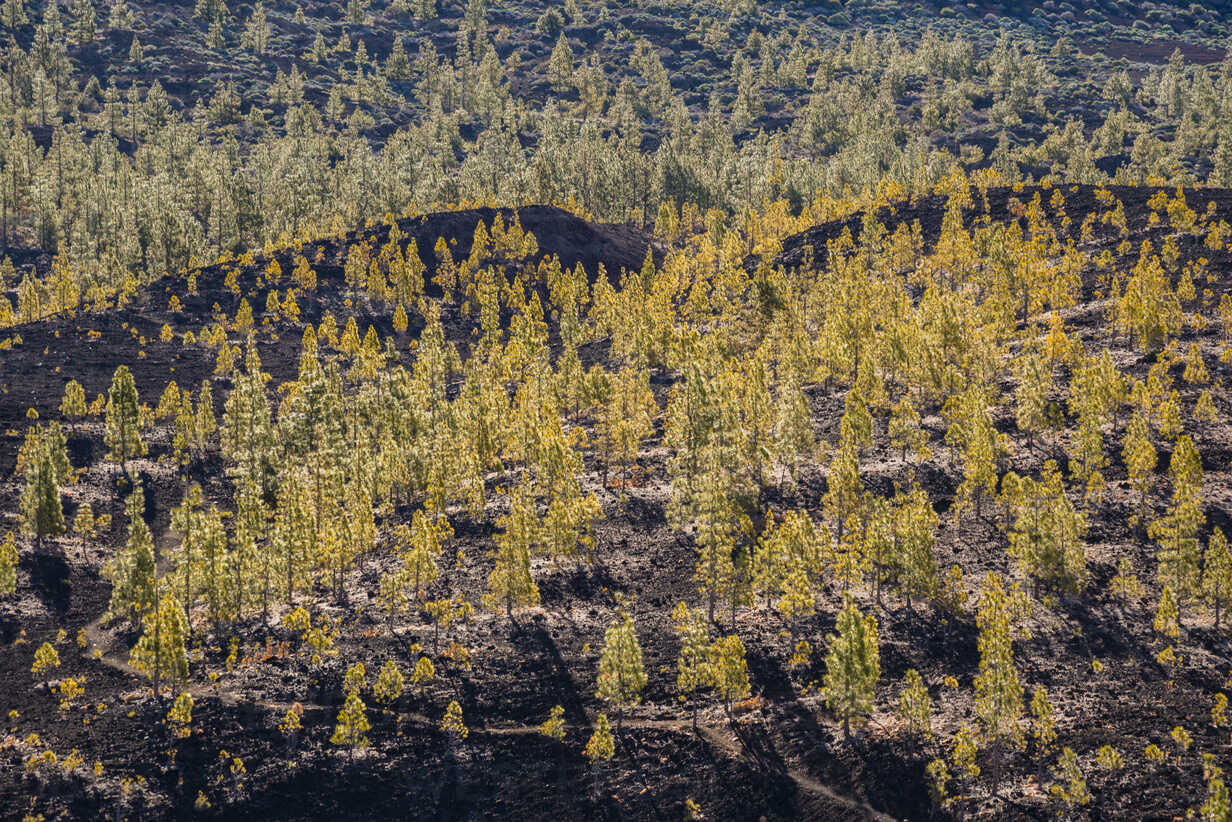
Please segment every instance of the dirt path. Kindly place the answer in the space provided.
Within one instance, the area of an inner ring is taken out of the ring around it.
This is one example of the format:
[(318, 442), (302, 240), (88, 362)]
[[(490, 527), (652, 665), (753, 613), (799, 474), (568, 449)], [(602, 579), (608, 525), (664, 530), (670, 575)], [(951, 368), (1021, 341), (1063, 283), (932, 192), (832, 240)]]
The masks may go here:
[(102, 626), (103, 617), (101, 615), (84, 628), (87, 644), (83, 650), (85, 652), (97, 651), (100, 655), (91, 657), (96, 661), (119, 672), (135, 677), (142, 675), (118, 654), (117, 647), (120, 644), (115, 634)]
[[(808, 772), (794, 766), (787, 766), (777, 771), (792, 781), (800, 791), (822, 797), (845, 807), (860, 814), (866, 819), (881, 822), (895, 822), (894, 818), (853, 797), (843, 795), (812, 777)], [(727, 752), (733, 758), (756, 762), (745, 750), (736, 738), (727, 734), (722, 726), (699, 724), (697, 730), (700, 736), (713, 746)], [(683, 728), (687, 723), (679, 723)]]
[[(252, 697), (237, 690), (192, 683), (182, 689), (197, 699), (217, 699), (226, 707), (256, 707), (278, 714), (286, 712), (297, 703), (304, 711), (331, 713), (338, 707), (302, 701), (296, 703)], [(789, 766), (776, 771), (793, 782), (799, 791), (826, 799), (877, 822), (894, 822), (894, 818), (855, 798), (843, 795), (817, 780), (800, 768)], [(144, 676), (124, 659), (120, 642), (114, 632), (104, 627), (101, 616), (86, 626), (87, 651), (96, 650), (100, 652), (94, 661), (139, 680)], [(724, 726), (699, 723), (695, 732), (712, 747), (735, 759), (740, 759), (759, 765), (747, 752), (734, 734)], [(687, 720), (656, 720), (628, 718), (622, 723), (629, 728), (648, 729), (687, 734), (692, 727)], [(470, 728), (470, 734), (480, 736), (527, 736), (541, 733), (539, 726), (517, 724)], [(399, 712), (403, 719), (425, 727), (436, 727), (440, 723), (429, 716), (413, 712)], [(588, 731), (589, 726), (565, 724), (571, 728)]]

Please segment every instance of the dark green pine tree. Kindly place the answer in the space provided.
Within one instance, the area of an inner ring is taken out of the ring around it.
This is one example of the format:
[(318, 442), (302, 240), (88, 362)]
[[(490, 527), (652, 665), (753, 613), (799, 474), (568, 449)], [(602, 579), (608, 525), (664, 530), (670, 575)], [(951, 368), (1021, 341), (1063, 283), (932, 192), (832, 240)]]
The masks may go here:
[(841, 719), (845, 740), (850, 741), (852, 720), (861, 721), (873, 712), (876, 683), (880, 676), (880, 659), (877, 623), (874, 617), (862, 615), (848, 595), (836, 621), (837, 633), (829, 636), (830, 647), (826, 657), (826, 672), (824, 680), (824, 692), (827, 704)]
[(41, 428), (28, 431), (26, 442), (22, 449), (24, 458), (23, 470), (25, 482), (20, 500), (20, 509), (24, 531), (41, 542), (43, 538), (59, 536), (66, 531), (58, 484), (61, 468), (60, 461), (68, 464), (61, 445), (58, 460), (55, 452), (62, 439), (50, 436)]
[(226, 403), (220, 433), (220, 443), (224, 457), (235, 466), (230, 471), (240, 483), (260, 488), (263, 494), (268, 494), (272, 488), (274, 458), (270, 408), (265, 388), (269, 375), (263, 372), (254, 341), (249, 337), (245, 372), (238, 376)]
[(106, 572), (112, 582), (112, 593), (107, 612), (108, 619), (126, 618), (134, 625), (139, 625), (146, 613), (155, 606), (155, 574), (156, 570), (152, 535), (143, 517), (145, 505), (144, 494), (139, 484), (125, 501), (125, 509), (128, 520), (128, 534), (124, 549), (107, 565)]
[(330, 360), (324, 366), (318, 358), (315, 336), (311, 328), (304, 333), (297, 383), (289, 403), (283, 403), (289, 410), (279, 418), (286, 450), (287, 465), (298, 464), (306, 467), (312, 503), (313, 529), (318, 536), (324, 531), (324, 518), (328, 512), (327, 502), (340, 477), (339, 468), (346, 454), (343, 430), (345, 404), (342, 394), (342, 382), (336, 361)]
[(146, 454), (146, 446), (141, 437), (139, 426), (139, 398), (133, 378), (127, 366), (121, 365), (114, 371), (106, 412), (104, 440), (108, 450), (108, 459), (119, 462), (123, 472), (127, 473), (127, 461), (132, 457)]

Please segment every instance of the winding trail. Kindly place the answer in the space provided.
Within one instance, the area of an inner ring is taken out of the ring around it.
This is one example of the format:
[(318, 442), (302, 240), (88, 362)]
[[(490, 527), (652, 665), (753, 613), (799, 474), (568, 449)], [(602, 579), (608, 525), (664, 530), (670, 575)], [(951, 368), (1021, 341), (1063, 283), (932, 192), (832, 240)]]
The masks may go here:
[[(842, 794), (814, 778), (806, 770), (788, 765), (774, 769), (774, 773), (789, 779), (799, 791), (840, 805), (860, 818), (877, 822), (895, 822), (895, 818), (856, 798)], [(256, 698), (234, 689), (191, 683), (182, 689), (197, 699), (213, 699), (228, 707), (260, 708), (277, 714), (290, 710), (296, 703), (306, 712), (332, 713), (338, 706), (303, 701), (293, 702)], [(124, 659), (122, 644), (114, 632), (104, 627), (101, 616), (85, 626), (87, 644), (86, 651), (97, 650), (101, 655), (91, 658), (113, 670), (139, 680), (144, 676)], [(696, 734), (708, 744), (733, 759), (745, 761), (761, 770), (765, 764), (749, 755), (733, 732), (721, 725), (697, 723)], [(537, 725), (512, 724), (469, 728), (471, 736), (530, 736), (542, 733)], [(693, 731), (689, 720), (661, 720), (626, 718), (623, 723), (626, 727), (684, 733)], [(426, 728), (436, 728), (440, 722), (428, 716), (414, 712), (398, 712), (404, 719)], [(566, 727), (578, 730), (589, 730), (591, 726), (566, 723)]]

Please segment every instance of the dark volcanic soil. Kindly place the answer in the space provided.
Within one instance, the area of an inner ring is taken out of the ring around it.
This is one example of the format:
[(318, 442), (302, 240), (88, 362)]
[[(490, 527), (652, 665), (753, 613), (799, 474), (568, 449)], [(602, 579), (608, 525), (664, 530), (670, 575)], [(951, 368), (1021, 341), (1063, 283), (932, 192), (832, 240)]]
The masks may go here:
[[(363, 660), (371, 676), (389, 658), (409, 674), (417, 656), (410, 643), (433, 644), (432, 628), (416, 614), (392, 638), (372, 599), (388, 552), (378, 552), (347, 580), (348, 604), (326, 607), (340, 622), (339, 653), (315, 667), (290, 631), (243, 625), (235, 659), (227, 660), (226, 638), (200, 635), (189, 690), (196, 698), (191, 737), (176, 742), (161, 722), (165, 709), (126, 665), (133, 637), (98, 625), (110, 591), (99, 570), (124, 537), (115, 468), (103, 461), (101, 422), (94, 418), (71, 429), (71, 461), (87, 471), (63, 493), (69, 518), (82, 501), (115, 518), (109, 532), (88, 543), (74, 536), (22, 554), (18, 595), (0, 603), (0, 716), (10, 734), (0, 745), (0, 807), (9, 818), (33, 808), (49, 817), (284, 819), (679, 819), (694, 800), (708, 819), (925, 819), (931, 814), (923, 766), (942, 751), (935, 742), (921, 747), (902, 734), (893, 710), (905, 670), (919, 669), (933, 697), (939, 737), (970, 720), (970, 694), (979, 659), (975, 619), (889, 601), (878, 611), (882, 675), (873, 721), (849, 744), (815, 692), (841, 592), (824, 590), (817, 615), (794, 626), (816, 649), (804, 665), (792, 667), (784, 623), (760, 606), (737, 617), (755, 694), (730, 717), (717, 705), (702, 709), (696, 731), (675, 695), (676, 640), (668, 616), (675, 601), (696, 598), (693, 545), (666, 523), (664, 450), (655, 438), (642, 450), (637, 482), (623, 490), (601, 485), (589, 455), (584, 481), (605, 507), (596, 532), (600, 561), (590, 566), (535, 566), (543, 604), (516, 617), (482, 613), (450, 634), (474, 654), (469, 667), (439, 656), (438, 677), (421, 690), (412, 686), (387, 712), (370, 705), (371, 747), (350, 758), (328, 744), (348, 664)], [(1155, 549), (1129, 530), (1126, 513), (1133, 506), (1118, 442), (1109, 442), (1108, 496), (1093, 508), (1088, 553), (1092, 587), (1081, 599), (1036, 609), (1014, 647), (1022, 681), (1050, 689), (1061, 744), (1078, 752), (1101, 819), (1174, 819), (1204, 794), (1200, 762), (1175, 753), (1169, 730), (1183, 724), (1201, 749), (1227, 752), (1227, 731), (1210, 726), (1210, 704), (1232, 667), (1232, 645), (1200, 614), (1186, 614), (1182, 666), (1170, 677), (1159, 663), (1147, 605), (1123, 607), (1107, 590), (1117, 559), (1125, 555), (1145, 578)], [(30, 406), (52, 419), (67, 379), (81, 380), (89, 398), (105, 390), (117, 362), (133, 367), (142, 399), (153, 404), (169, 378), (193, 388), (213, 370), (207, 348), (157, 340), (163, 322), (195, 331), (209, 324), (215, 302), (232, 317), (240, 299), (223, 285), (225, 265), (198, 271), (198, 295), (187, 296), (180, 276), (160, 281), (120, 309), (18, 327), (22, 341), (0, 352), (0, 469), (10, 474)], [(581, 752), (601, 705), (594, 695), (595, 665), (617, 593), (630, 594), (649, 679), (642, 704), (626, 718), (615, 760), (592, 770)], [(553, 208), (527, 207), (516, 215), (546, 253), (612, 277), (664, 252), (636, 228), (591, 224)], [(405, 350), (419, 328), (395, 335), (386, 308), (347, 298), (341, 275), (351, 236), (304, 247), (309, 260), (319, 251), (317, 292), (300, 300), (303, 319), (317, 322), (327, 309), (341, 322), (351, 313)], [(992, 819), (1046, 819), (1054, 816), (1030, 748), (1010, 754), (1001, 799), (976, 790), (956, 810)], [(482, 592), (491, 565), (492, 525), (451, 511), (455, 533), (430, 594)], [(1005, 539), (992, 512), (943, 527), (938, 564), (961, 563), (971, 592), (983, 570), (1007, 570)], [(149, 500), (147, 517), (161, 553), (178, 544), (168, 515), (183, 493), (174, 468), (157, 459), (168, 452), (167, 428), (159, 426), (139, 467)], [(1219, 388), (1220, 422), (1196, 428), (1209, 486), (1208, 522), (1229, 520), (1229, 397)], [(475, 224), (496, 216), (484, 210), (414, 218), (398, 223), (429, 263), (437, 237), (454, 237), (456, 259), (468, 252)], [(33, 649), (64, 629), (56, 678), (84, 677), (86, 694), (67, 710), (29, 673)], [(277, 381), (293, 378), (302, 327), (280, 321), (258, 334), (263, 365)], [(935, 243), (947, 204), (936, 197), (901, 203), (876, 215), (889, 230), (918, 221), (926, 246)], [(909, 470), (880, 427), (860, 469), (871, 488), (906, 481)], [(860, 215), (785, 239), (780, 262), (793, 265), (864, 220)], [(810, 464), (795, 491), (768, 491), (765, 505), (819, 510), (825, 489), (824, 472)], [(944, 517), (960, 475), (952, 461), (941, 458), (916, 474)], [(1037, 189), (993, 190), (986, 210), (978, 193), (965, 219), (1011, 220), (1012, 198), (1028, 204)], [(1124, 204), (1135, 245), (1166, 230), (1145, 227), (1151, 190), (1111, 190)], [(833, 440), (843, 396), (821, 385), (809, 388), (819, 435)], [(76, 750), (85, 763), (68, 778), (24, 764), (45, 745), (62, 758)], [(1011, 467), (1021, 473), (1064, 451), (1059, 434), (1018, 452)], [(1092, 302), (1069, 312), (1074, 334), (1092, 341), (1105, 323), (1101, 305)], [(1232, 220), (1232, 191), (1187, 191), (1191, 207)], [(1065, 188), (1071, 236), (1097, 203), (1094, 189)], [(437, 725), (448, 701), (458, 700), (471, 735), (453, 744)], [(190, 466), (213, 500), (227, 501), (217, 457)], [(561, 745), (535, 731), (555, 703), (564, 706), (568, 735)], [(1214, 299), (1229, 290), (1232, 261), (1222, 252), (1210, 254)], [(304, 708), (304, 731), (291, 745), (276, 725), (295, 701)], [(1122, 751), (1127, 767), (1111, 773), (1094, 765), (1095, 750), (1108, 743)], [(475, 323), (451, 307), (444, 318), (450, 340), (469, 340)], [(254, 294), (263, 259), (240, 272), (240, 292)], [(1118, 366), (1140, 377), (1149, 364), (1118, 349)], [(1093, 252), (1120, 242), (1101, 227), (1083, 245)], [(0, 486), (0, 510), (16, 511), (18, 486)], [(1148, 742), (1169, 752), (1163, 764), (1144, 759)], [(1017, 439), (1012, 414), (1001, 414), (997, 424)], [(166, 310), (173, 292), (184, 301), (179, 316)], [(924, 421), (939, 438), (943, 425), (934, 414)], [(265, 300), (249, 297), (260, 325)], [(290, 255), (278, 255), (284, 273), (293, 266)], [(372, 230), (378, 248), (389, 229)], [(219, 408), (228, 382), (217, 380)]]
[[(9, 334), (20, 335), (21, 343), (0, 352), (0, 429), (23, 426), (27, 409), (34, 408), (43, 416), (54, 414), (69, 379), (82, 383), (88, 402), (108, 388), (114, 367), (121, 362), (131, 367), (141, 398), (155, 405), (168, 380), (193, 389), (214, 370), (214, 351), (201, 343), (184, 347), (178, 339), (163, 343), (158, 337), (165, 322), (180, 335), (187, 329), (197, 334), (209, 325), (216, 305), (233, 318), (243, 295), (249, 300), (258, 327), (265, 319), (265, 289), (257, 290), (257, 278), (269, 259), (259, 256), (253, 266), (241, 267), (237, 282), (241, 296), (224, 287), (225, 272), (235, 264), (216, 264), (196, 271), (198, 294), (188, 294), (184, 276), (169, 276), (151, 283), (122, 307), (71, 317), (60, 317), (15, 327)], [(426, 280), (437, 270), (434, 247), (441, 237), (451, 242), (451, 257), (462, 261), (470, 254), (475, 227), (481, 222), (490, 228), (497, 216), (507, 225), (515, 215), (523, 229), (536, 237), (540, 252), (522, 263), (531, 272), (545, 257), (554, 256), (568, 269), (580, 264), (592, 279), (602, 270), (615, 282), (623, 270), (640, 270), (648, 252), (661, 262), (663, 253), (646, 233), (632, 226), (588, 222), (552, 206), (530, 206), (517, 209), (480, 209), (424, 215), (397, 221), (405, 245), (413, 238), (427, 267)], [(302, 320), (318, 323), (328, 310), (341, 326), (353, 314), (362, 335), (371, 324), (382, 337), (392, 336), (401, 348), (417, 335), (423, 321), (407, 307), (411, 325), (403, 336), (395, 333), (391, 320), (393, 307), (357, 299), (353, 305), (344, 292), (343, 269), (349, 246), (368, 239), (376, 252), (388, 239), (389, 226), (385, 224), (374, 229), (351, 232), (340, 238), (308, 244), (303, 253), (318, 274), (317, 292), (299, 297)], [(278, 381), (294, 378), (302, 326), (300, 330), (276, 327), (274, 333), (256, 335), (264, 369)], [(441, 320), (450, 340), (465, 342), (477, 323), (461, 315), (456, 305), (448, 305)], [(292, 285), (289, 275), (294, 265), (292, 252), (274, 253), (283, 273), (280, 291)], [(12, 437), (0, 445), (0, 470), (11, 471), (15, 452)], [(169, 312), (168, 303), (173, 294), (181, 300), (182, 311)], [(440, 290), (429, 283), (428, 294), (439, 296)]]

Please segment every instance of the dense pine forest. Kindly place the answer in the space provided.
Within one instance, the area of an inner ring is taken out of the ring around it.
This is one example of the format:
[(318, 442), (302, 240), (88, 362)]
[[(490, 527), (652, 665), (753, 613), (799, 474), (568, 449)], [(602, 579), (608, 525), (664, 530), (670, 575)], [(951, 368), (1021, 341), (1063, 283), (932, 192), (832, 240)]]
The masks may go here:
[(274, 819), (985, 820), (1232, 820), (1232, 3), (651, 0), (270, 0), (0, 0), (0, 818), (24, 820)]

